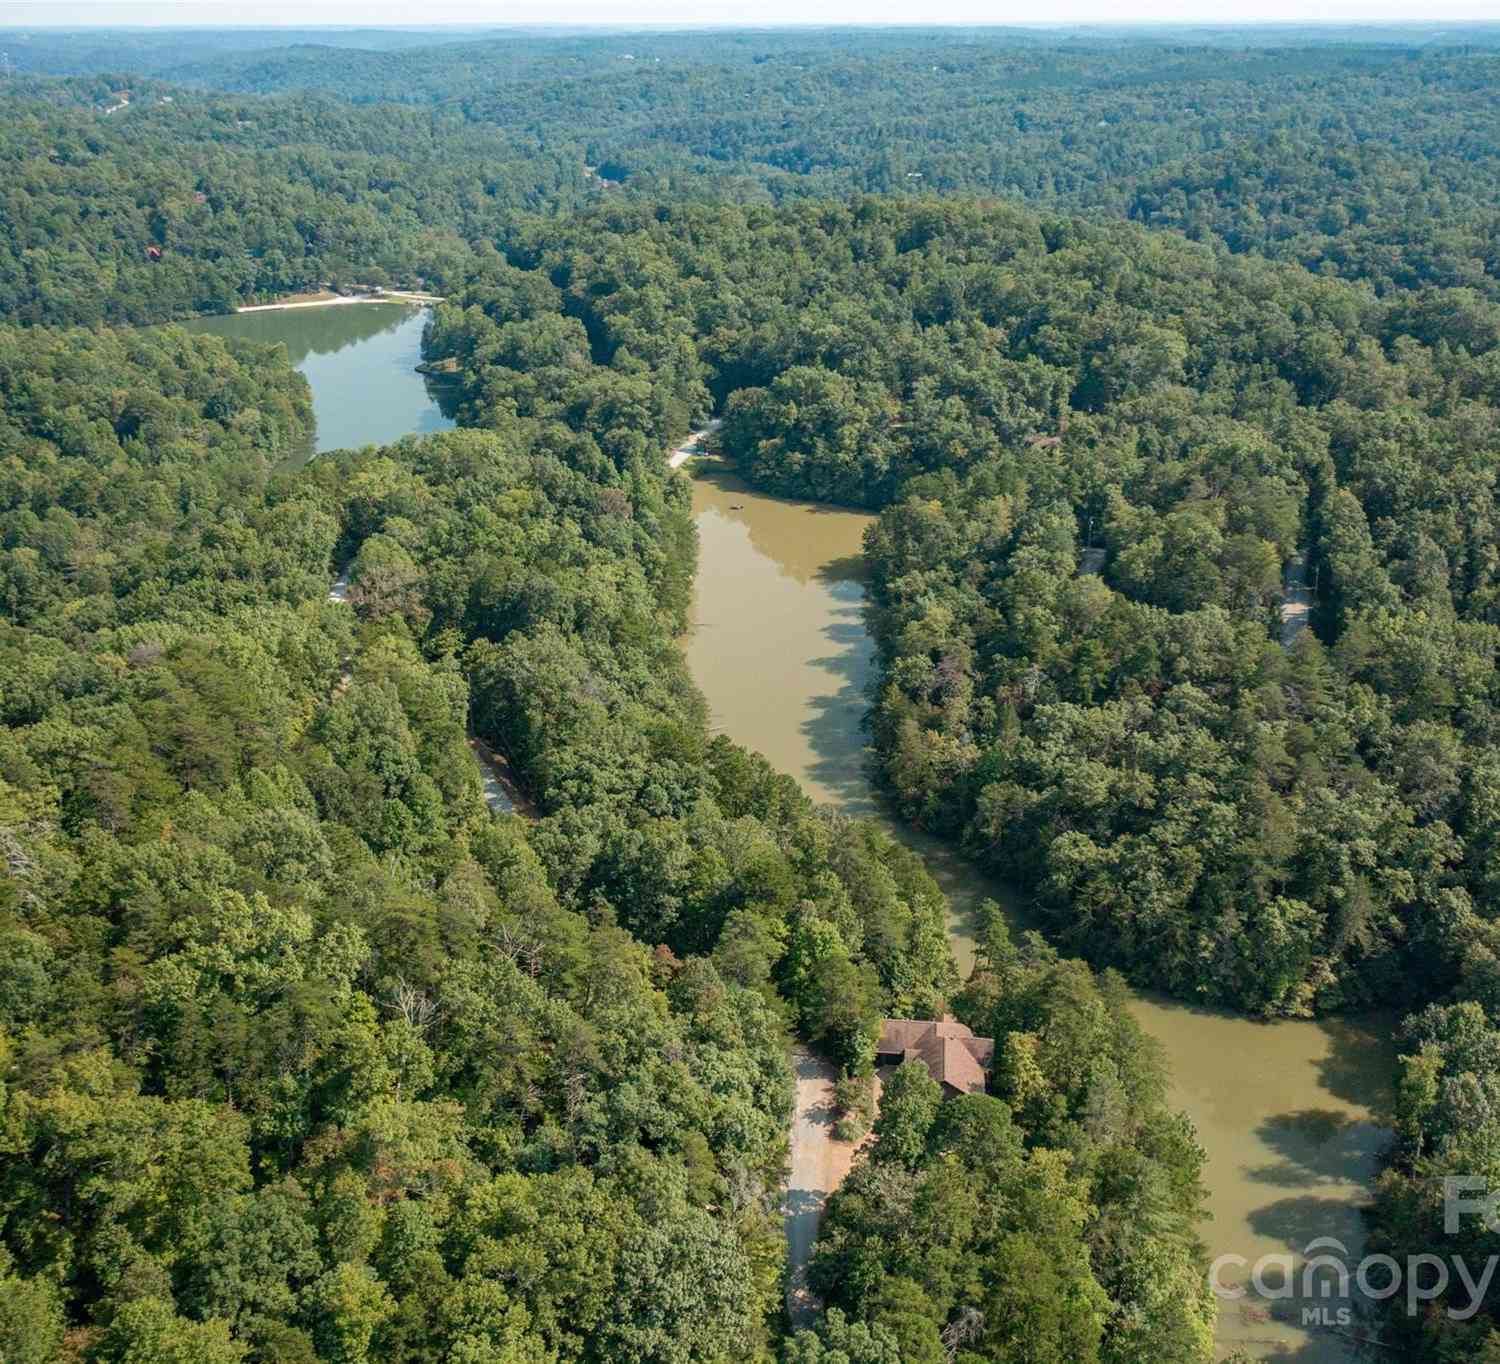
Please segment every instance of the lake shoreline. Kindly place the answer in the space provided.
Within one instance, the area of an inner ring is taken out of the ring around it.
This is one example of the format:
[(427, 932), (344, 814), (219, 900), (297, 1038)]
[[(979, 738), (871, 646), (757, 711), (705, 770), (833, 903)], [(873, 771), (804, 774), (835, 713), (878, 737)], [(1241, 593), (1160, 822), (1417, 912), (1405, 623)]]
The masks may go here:
[(365, 306), (338, 305), (257, 309), (193, 319), (183, 325), (188, 332), (286, 346), (289, 363), (308, 379), (317, 427), (311, 447), (293, 454), (292, 464), (331, 450), (392, 443), (407, 434), (424, 434), (452, 428), (453, 420), (449, 413), (457, 398), (450, 383), (430, 379), (415, 370), (422, 361), (421, 343), (429, 313), (407, 300), (384, 297), (358, 300)]
[(442, 296), (419, 291), (391, 290), (377, 294), (339, 295), (324, 299), (293, 300), (236, 307), (232, 315), (239, 315), (290, 310), (368, 304), (408, 303), (423, 306), (431, 306), (445, 301)]
[[(700, 548), (691, 631), (684, 643), (694, 680), (709, 702), (712, 725), (798, 779), (809, 795), (845, 815), (876, 818), (892, 836), (919, 855), (949, 901), (948, 944), (962, 973), (973, 968), (978, 903), (993, 898), (1016, 928), (1028, 927), (1024, 895), (981, 871), (952, 843), (914, 829), (885, 804), (868, 773), (868, 735), (861, 725), (876, 667), (867, 621), (862, 533), (871, 515), (761, 493), (720, 460), (690, 464)], [(1208, 1219), (1199, 1229), (1211, 1256), (1290, 1256), (1300, 1275), (1307, 1245), (1317, 1236), (1334, 1236), (1357, 1262), (1366, 1245), (1363, 1215), (1389, 1139), (1393, 1029), (1386, 1015), (1267, 1020), (1131, 989), (1127, 1009), (1168, 1060), (1170, 1104), (1191, 1117), (1207, 1156), (1204, 1174)], [(1303, 1299), (1269, 1300), (1252, 1291), (1243, 1300), (1222, 1303), (1216, 1337), (1221, 1355), (1243, 1348), (1254, 1358), (1294, 1357), (1302, 1364), (1352, 1364), (1358, 1348), (1335, 1331), (1302, 1326)], [(1223, 1274), (1224, 1283), (1241, 1288), (1246, 1269)]]

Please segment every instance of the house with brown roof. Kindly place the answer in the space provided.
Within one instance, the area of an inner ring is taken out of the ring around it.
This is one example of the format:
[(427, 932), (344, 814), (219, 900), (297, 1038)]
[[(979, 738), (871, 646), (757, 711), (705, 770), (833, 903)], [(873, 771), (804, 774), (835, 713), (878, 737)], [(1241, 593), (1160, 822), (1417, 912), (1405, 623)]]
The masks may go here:
[(919, 1061), (926, 1065), (930, 1075), (943, 1087), (945, 1096), (985, 1092), (985, 1073), (993, 1060), (995, 1045), (993, 1039), (976, 1037), (969, 1028), (946, 1015), (941, 1021), (924, 1020), (886, 1019), (876, 1049), (877, 1061), (888, 1064), (900, 1064), (907, 1061)]

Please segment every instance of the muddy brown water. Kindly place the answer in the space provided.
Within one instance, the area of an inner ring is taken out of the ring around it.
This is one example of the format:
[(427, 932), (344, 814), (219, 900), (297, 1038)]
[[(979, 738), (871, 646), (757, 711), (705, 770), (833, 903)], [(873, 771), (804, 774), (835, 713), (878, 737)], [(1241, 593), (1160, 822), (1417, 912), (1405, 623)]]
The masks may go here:
[[(1244, 1298), (1222, 1302), (1217, 1342), (1222, 1356), (1240, 1348), (1254, 1358), (1326, 1364), (1365, 1357), (1357, 1345), (1361, 1305), (1351, 1302), (1352, 1322), (1339, 1322), (1340, 1297), (1303, 1296), (1302, 1251), (1317, 1237), (1334, 1238), (1352, 1274), (1365, 1243), (1360, 1213), (1386, 1137), (1392, 1058), (1390, 1019), (1263, 1022), (1138, 994), (1131, 1005), (1136, 1018), (1163, 1046), (1172, 1073), (1172, 1102), (1191, 1116), (1206, 1154), (1209, 1219), (1200, 1231), (1211, 1256), (1240, 1256), (1221, 1270), (1220, 1281), (1229, 1288), (1245, 1284), (1259, 1257), (1293, 1255), (1293, 1297), (1259, 1296), (1252, 1285)], [(692, 633), (685, 644), (690, 667), (710, 706), (713, 725), (799, 779), (813, 797), (844, 812), (879, 817), (921, 855), (952, 901), (951, 942), (962, 970), (973, 965), (970, 917), (979, 900), (992, 896), (1021, 918), (1021, 901), (1011, 889), (982, 876), (945, 845), (886, 820), (867, 775), (863, 716), (874, 668), (873, 645), (865, 627), (862, 543), (868, 515), (760, 495), (714, 462), (697, 468), (693, 493), (701, 548)], [(1268, 1261), (1261, 1280), (1272, 1296), (1283, 1291), (1284, 1261)]]
[[(873, 673), (873, 650), (865, 626), (861, 550), (868, 516), (762, 496), (711, 464), (694, 483), (701, 547), (694, 632), (687, 644), (689, 661), (718, 727), (798, 778), (815, 798), (848, 813), (883, 816), (865, 772), (864, 693)], [(1192, 1116), (1207, 1154), (1210, 1220), (1202, 1233), (1211, 1253), (1255, 1257), (1301, 1250), (1316, 1236), (1336, 1237), (1348, 1250), (1351, 1269), (1363, 1242), (1358, 1212), (1381, 1146), (1390, 1072), (1389, 1023), (1255, 1021), (1138, 996), (1134, 1015), (1162, 1043), (1172, 1069), (1174, 1102)], [(439, 387), (416, 374), (423, 314), (402, 304), (254, 313), (190, 324), (197, 330), (283, 342), (312, 385), (320, 450), (385, 442), (450, 425)], [(1299, 1302), (1245, 1300), (1226, 1303), (1220, 1318), (1220, 1349), (1244, 1348), (1252, 1357), (1312, 1364), (1356, 1358), (1339, 1327), (1302, 1328)], [(1019, 914), (1018, 897), (984, 878), (943, 844), (892, 823), (892, 831), (922, 854), (952, 903), (951, 945), (962, 969), (973, 963), (969, 919), (977, 902), (989, 895)]]

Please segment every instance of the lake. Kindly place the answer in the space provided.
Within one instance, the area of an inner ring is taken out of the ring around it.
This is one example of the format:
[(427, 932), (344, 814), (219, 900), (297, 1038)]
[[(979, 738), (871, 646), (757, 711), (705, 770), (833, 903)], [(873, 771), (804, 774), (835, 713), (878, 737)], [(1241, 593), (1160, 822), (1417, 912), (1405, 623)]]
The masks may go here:
[(191, 332), (286, 345), (290, 361), (310, 381), (316, 425), (315, 452), (392, 442), (409, 433), (423, 434), (453, 428), (454, 422), (444, 408), (443, 384), (417, 373), (427, 309), (402, 303), (361, 303), (284, 309), (194, 319), (181, 325)]
[[(964, 971), (974, 960), (968, 915), (986, 895), (1025, 918), (1017, 892), (981, 875), (948, 847), (885, 817), (867, 774), (863, 716), (876, 662), (864, 615), (862, 536), (870, 516), (760, 495), (715, 461), (698, 466), (693, 489), (701, 556), (687, 660), (709, 703), (713, 726), (798, 778), (813, 797), (849, 814), (873, 814), (922, 855), (953, 904), (949, 938)], [(1164, 1049), (1172, 1077), (1171, 1102), (1191, 1116), (1206, 1154), (1209, 1220), (1200, 1231), (1212, 1257), (1234, 1253), (1252, 1265), (1258, 1256), (1301, 1252), (1316, 1236), (1334, 1236), (1346, 1249), (1351, 1273), (1366, 1242), (1360, 1212), (1387, 1136), (1380, 1116), (1389, 1112), (1392, 1057), (1389, 1020), (1262, 1021), (1137, 994), (1131, 1012)], [(1335, 1328), (1303, 1328), (1303, 1298), (1259, 1302), (1252, 1289), (1243, 1299), (1222, 1303), (1218, 1336), (1221, 1356), (1240, 1348), (1253, 1358), (1332, 1364), (1357, 1358), (1355, 1343)], [(1220, 1275), (1225, 1286), (1245, 1283), (1248, 1274), (1235, 1264)]]
[[(847, 813), (885, 818), (867, 774), (863, 715), (874, 666), (873, 644), (865, 627), (862, 538), (869, 516), (756, 494), (719, 464), (709, 463), (693, 481), (701, 548), (692, 633), (685, 645), (691, 670), (708, 700), (714, 726), (799, 779), (813, 797)], [(1392, 1058), (1386, 1020), (1259, 1022), (1224, 1012), (1136, 995), (1132, 1013), (1163, 1046), (1172, 1074), (1172, 1102), (1192, 1117), (1205, 1150), (1210, 1220), (1201, 1231), (1212, 1255), (1297, 1254), (1316, 1236), (1335, 1236), (1347, 1249), (1351, 1269), (1365, 1245), (1360, 1213), (1385, 1137), (1381, 1116), (1389, 1112)], [(284, 344), (312, 386), (320, 452), (449, 428), (438, 387), (416, 374), (424, 312), (407, 306), (362, 304), (201, 319), (191, 329)], [(1299, 1300), (1259, 1302), (1252, 1296), (1221, 1306), (1220, 1353), (1242, 1348), (1253, 1358), (1336, 1364), (1357, 1357), (1350, 1341), (1335, 1329), (1302, 1327)], [(969, 915), (986, 895), (1023, 914), (1015, 892), (982, 876), (946, 845), (887, 820), (893, 834), (920, 852), (952, 901), (951, 942), (962, 969), (973, 965)], [(1225, 1284), (1244, 1281), (1244, 1273), (1225, 1272)]]

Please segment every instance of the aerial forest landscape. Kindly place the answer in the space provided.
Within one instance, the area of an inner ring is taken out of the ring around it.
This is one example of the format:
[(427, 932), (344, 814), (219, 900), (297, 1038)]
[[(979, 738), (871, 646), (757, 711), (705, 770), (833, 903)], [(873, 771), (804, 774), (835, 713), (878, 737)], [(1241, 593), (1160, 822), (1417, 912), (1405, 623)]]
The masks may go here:
[(65, 26), (0, 2), (0, 1364), (1500, 1364), (1500, 23), (1140, 24), (1057, 27), (347, 27), (238, 27), (193, 1), (149, 27)]

